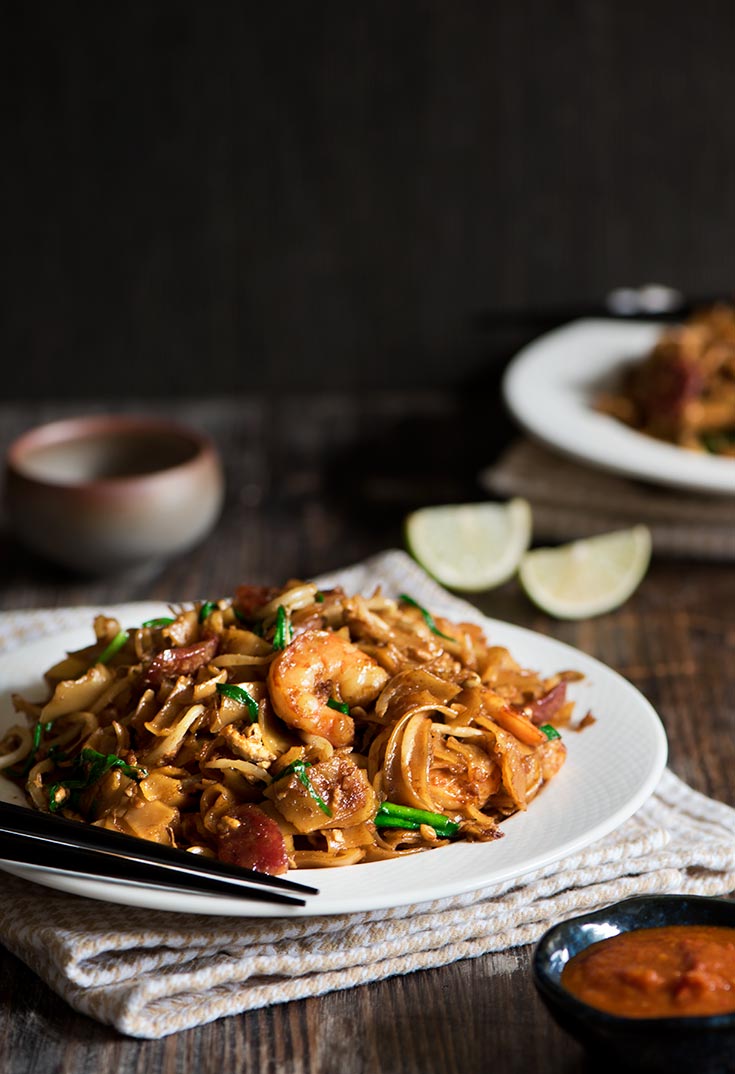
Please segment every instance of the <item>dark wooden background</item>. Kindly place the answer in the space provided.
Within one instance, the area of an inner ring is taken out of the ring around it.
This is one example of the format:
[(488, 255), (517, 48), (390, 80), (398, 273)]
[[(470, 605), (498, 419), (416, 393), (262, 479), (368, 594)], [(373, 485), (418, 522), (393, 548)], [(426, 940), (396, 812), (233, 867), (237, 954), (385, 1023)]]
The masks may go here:
[(317, 2), (23, 3), (3, 4), (0, 63), (4, 78), (0, 199), (3, 207), (0, 354), (4, 398), (195, 394), (257, 389), (471, 384), (504, 361), (525, 334), (507, 313), (599, 299), (613, 286), (663, 280), (691, 294), (730, 293), (735, 279), (735, 140), (733, 133), (735, 6), (730, 0), (546, 0), (377, 0), (369, 3)]

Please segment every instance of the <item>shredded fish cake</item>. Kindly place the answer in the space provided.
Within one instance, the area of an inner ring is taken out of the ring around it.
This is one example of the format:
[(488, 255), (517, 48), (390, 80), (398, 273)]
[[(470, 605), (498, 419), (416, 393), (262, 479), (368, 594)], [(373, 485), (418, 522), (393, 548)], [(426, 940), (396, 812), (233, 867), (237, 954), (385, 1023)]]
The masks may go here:
[(506, 648), (491, 645), (477, 625), (435, 618), (407, 594), (392, 600), (378, 589), (369, 598), (294, 580), (280, 588), (240, 586), (231, 598), (171, 611), (171, 615), (123, 630), (117, 620), (96, 616), (94, 645), (70, 654), (45, 673), (49, 695), (40, 703), (14, 696), (15, 709), (27, 719), (0, 742), (0, 768), (22, 785), (33, 807), (268, 873), (389, 859), (446, 845), (449, 840), (488, 841), (501, 836), (500, 821), (526, 806), (563, 765), (566, 749), (556, 728), (569, 723), (573, 708), (565, 687), (580, 675), (563, 671), (547, 679), (517, 663)]

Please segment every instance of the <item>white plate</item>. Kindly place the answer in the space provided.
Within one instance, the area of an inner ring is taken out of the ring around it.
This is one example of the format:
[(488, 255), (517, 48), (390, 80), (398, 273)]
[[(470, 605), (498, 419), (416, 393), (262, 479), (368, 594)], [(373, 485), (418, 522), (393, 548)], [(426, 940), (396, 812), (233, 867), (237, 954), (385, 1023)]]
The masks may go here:
[(632, 429), (612, 417), (596, 412), (593, 405), (600, 392), (612, 388), (622, 369), (630, 362), (643, 359), (661, 333), (661, 327), (650, 323), (592, 319), (576, 321), (544, 335), (517, 354), (508, 367), (503, 382), (503, 396), (513, 416), (532, 436), (575, 459), (607, 470), (659, 484), (721, 495), (735, 495), (735, 460), (691, 451), (654, 439)]
[[(568, 759), (560, 773), (542, 791), (526, 812), (504, 821), (505, 838), (491, 843), (454, 845), (402, 859), (327, 870), (297, 872), (296, 878), (319, 887), (321, 893), (304, 908), (278, 908), (256, 903), (246, 905), (231, 898), (166, 893), (156, 888), (61, 874), (48, 869), (16, 866), (0, 861), (0, 868), (53, 888), (121, 904), (185, 912), (244, 916), (307, 916), (376, 910), (455, 895), (521, 876), (587, 846), (624, 822), (652, 793), (666, 764), (667, 746), (664, 730), (653, 708), (631, 684), (597, 660), (562, 643), (509, 624), (483, 618), (480, 613), (445, 594), (412, 564), (411, 590), (437, 612), (456, 615), (461, 606), (463, 617), (480, 623), (494, 644), (506, 645), (520, 662), (547, 675), (563, 669), (579, 669), (586, 679), (569, 687), (580, 717), (591, 710), (597, 721), (580, 733), (566, 732)], [(85, 612), (86, 626), (31, 643), (0, 658), (0, 735), (17, 720), (10, 699), (11, 691), (42, 697), (41, 674), (68, 650), (91, 642), (91, 622)], [(159, 604), (128, 606), (124, 627), (167, 612)], [(24, 795), (8, 780), (0, 776), (0, 800), (25, 805)], [(392, 553), (405, 578), (409, 570), (401, 553)]]

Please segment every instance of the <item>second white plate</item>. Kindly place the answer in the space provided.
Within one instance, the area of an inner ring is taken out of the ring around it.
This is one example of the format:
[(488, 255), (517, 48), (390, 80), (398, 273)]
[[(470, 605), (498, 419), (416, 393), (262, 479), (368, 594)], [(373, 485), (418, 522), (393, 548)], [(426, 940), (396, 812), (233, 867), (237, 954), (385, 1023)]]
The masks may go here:
[(691, 451), (648, 437), (595, 410), (595, 400), (601, 392), (610, 389), (626, 364), (643, 359), (661, 333), (661, 327), (650, 323), (592, 319), (573, 322), (542, 336), (520, 352), (509, 364), (503, 383), (503, 394), (510, 411), (524, 429), (539, 440), (573, 458), (613, 472), (659, 484), (718, 495), (735, 495), (735, 460)]

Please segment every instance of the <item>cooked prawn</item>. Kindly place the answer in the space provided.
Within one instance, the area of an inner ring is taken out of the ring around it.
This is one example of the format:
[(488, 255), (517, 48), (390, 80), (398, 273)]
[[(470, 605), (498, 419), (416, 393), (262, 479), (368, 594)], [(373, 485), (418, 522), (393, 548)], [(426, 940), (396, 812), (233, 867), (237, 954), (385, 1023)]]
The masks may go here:
[(354, 722), (351, 717), (328, 704), (329, 700), (351, 706), (365, 706), (375, 700), (388, 679), (388, 674), (373, 658), (336, 633), (311, 629), (296, 637), (271, 663), (268, 675), (268, 683), (272, 704), (278, 716), (288, 725), (325, 738), (335, 747), (351, 745), (354, 737)]

